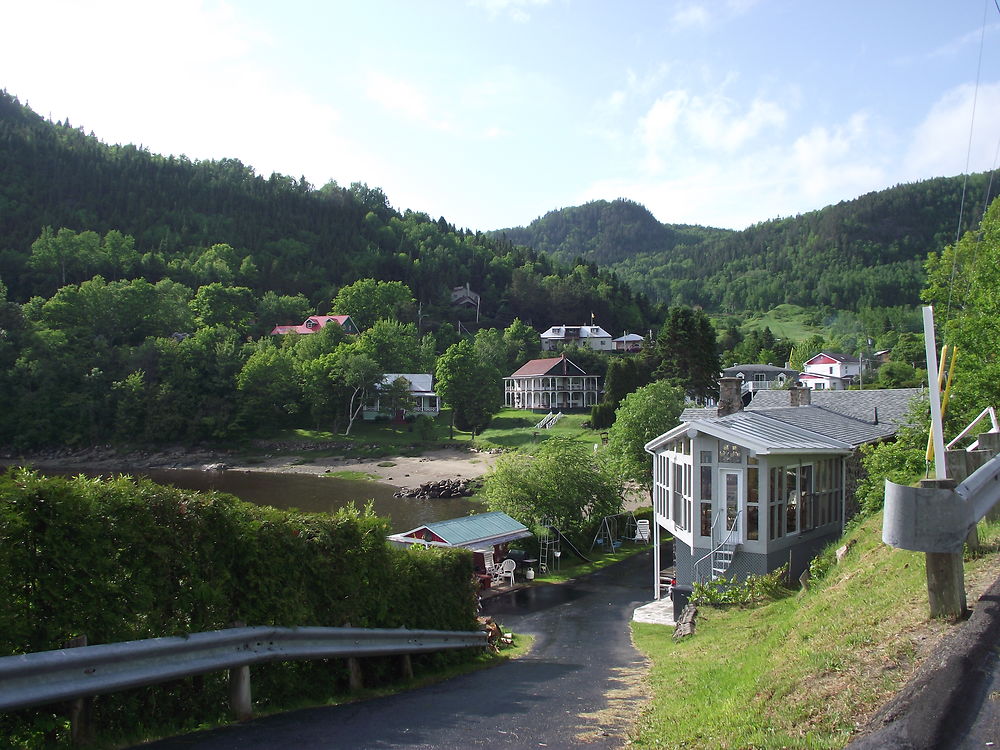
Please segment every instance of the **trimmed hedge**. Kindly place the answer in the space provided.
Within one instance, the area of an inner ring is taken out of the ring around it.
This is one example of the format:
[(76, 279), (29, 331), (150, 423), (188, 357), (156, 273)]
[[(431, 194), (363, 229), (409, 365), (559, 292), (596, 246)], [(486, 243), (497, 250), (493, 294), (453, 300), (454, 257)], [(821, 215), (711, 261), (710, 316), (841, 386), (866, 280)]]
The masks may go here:
[[(70, 637), (85, 633), (91, 645), (228, 628), (238, 620), (249, 625), (395, 627), (476, 630), (476, 599), (469, 552), (461, 550), (402, 550), (387, 545), (388, 522), (371, 511), (349, 508), (332, 515), (289, 512), (249, 504), (222, 493), (198, 493), (125, 477), (107, 479), (43, 477), (18, 468), (0, 475), (0, 656), (59, 648)], [(221, 720), (226, 714), (226, 675), (215, 674), (97, 698), (94, 708), (96, 724), (111, 734), (132, 735), (143, 732), (145, 717), (192, 722)], [(347, 670), (339, 660), (254, 666), (253, 687), (257, 710), (307, 698), (321, 699), (347, 690)], [(28, 710), (0, 716), (0, 734), (27, 743), (42, 728), (64, 734), (52, 711)], [(366, 680), (377, 679), (394, 668), (388, 660), (366, 660)], [(414, 658), (425, 663), (468, 658), (462, 651)]]

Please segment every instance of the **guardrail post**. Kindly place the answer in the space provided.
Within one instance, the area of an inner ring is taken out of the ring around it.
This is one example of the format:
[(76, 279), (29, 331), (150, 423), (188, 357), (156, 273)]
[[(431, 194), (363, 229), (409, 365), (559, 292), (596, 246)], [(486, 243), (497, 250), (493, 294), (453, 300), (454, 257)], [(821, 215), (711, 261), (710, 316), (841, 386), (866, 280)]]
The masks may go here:
[[(249, 665), (238, 666), (229, 669), (229, 692), (230, 708), (237, 721), (247, 721), (253, 718), (250, 673)], [(246, 626), (244, 621), (233, 622), (233, 628), (241, 628)]]
[[(71, 740), (73, 745), (81, 744), (89, 740), (91, 732), (91, 714), (92, 698), (77, 698), (69, 701), (69, 712)], [(84, 647), (88, 645), (88, 637), (83, 634), (69, 639), (61, 647), (66, 648)]]
[(412, 663), (412, 659), (410, 654), (403, 654), (401, 657), (401, 665), (404, 679), (411, 680), (414, 678), (414, 673)]
[[(964, 616), (967, 610), (967, 604), (964, 580), (964, 566), (962, 549), (952, 553), (925, 552), (926, 578), (931, 618), (956, 618)], [(955, 481), (948, 479), (925, 479), (920, 482), (921, 488), (954, 490)]]
[[(360, 660), (356, 657), (348, 657), (347, 662), (349, 674), (349, 687), (351, 691), (359, 691), (363, 689), (363, 675)], [(352, 627), (349, 620), (344, 627), (348, 628)]]

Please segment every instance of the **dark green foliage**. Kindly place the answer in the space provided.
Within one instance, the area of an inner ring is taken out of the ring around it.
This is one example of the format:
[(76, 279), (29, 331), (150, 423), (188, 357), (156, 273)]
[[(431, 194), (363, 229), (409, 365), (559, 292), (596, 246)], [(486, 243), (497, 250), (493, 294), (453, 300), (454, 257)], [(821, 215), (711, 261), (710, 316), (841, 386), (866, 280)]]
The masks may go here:
[(596, 404), (591, 407), (591, 416), (590, 420), (592, 429), (599, 430), (607, 429), (614, 423), (615, 409), (612, 405), (605, 403)]
[(632, 356), (610, 358), (608, 362), (604, 383), (603, 403), (607, 405), (613, 410), (617, 408), (623, 398), (649, 382), (649, 373), (644, 359)]
[[(793, 217), (762, 222), (741, 231), (661, 224), (643, 207), (628, 200), (600, 201), (548, 213), (525, 228), (504, 229), (501, 236), (563, 259), (600, 263), (636, 289), (670, 305), (690, 305), (723, 312), (766, 311), (782, 303), (855, 310), (866, 308), (916, 305), (924, 279), (923, 263), (927, 253), (952, 241), (964, 189), (981, 204), (987, 201), (989, 174), (975, 174), (965, 187), (963, 177), (939, 178), (894, 187)], [(974, 226), (971, 213), (963, 231)]]
[[(0, 656), (53, 649), (74, 635), (87, 634), (90, 645), (227, 628), (236, 620), (252, 625), (292, 626), (304, 625), (475, 630), (475, 600), (469, 554), (464, 551), (407, 551), (386, 545), (387, 520), (350, 509), (333, 515), (291, 513), (244, 503), (228, 495), (196, 493), (125, 478), (111, 480), (44, 478), (20, 469), (0, 475)], [(218, 720), (226, 709), (225, 675), (206, 675), (148, 689), (127, 691), (95, 699), (96, 720), (104, 732), (135, 732), (151, 713), (166, 722)], [(254, 667), (254, 698), (260, 708), (301, 697), (320, 699), (346, 688), (346, 669), (333, 661)], [(5, 714), (0, 720), (0, 735), (10, 738), (26, 731), (47, 712), (40, 709)], [(378, 664), (365, 672), (370, 679), (378, 674)]]
[(646, 349), (647, 364), (653, 371), (653, 378), (670, 381), (682, 387), (689, 398), (702, 402), (717, 390), (717, 377), (720, 369), (715, 330), (707, 316), (703, 311), (681, 306), (675, 306), (670, 309), (654, 345)]

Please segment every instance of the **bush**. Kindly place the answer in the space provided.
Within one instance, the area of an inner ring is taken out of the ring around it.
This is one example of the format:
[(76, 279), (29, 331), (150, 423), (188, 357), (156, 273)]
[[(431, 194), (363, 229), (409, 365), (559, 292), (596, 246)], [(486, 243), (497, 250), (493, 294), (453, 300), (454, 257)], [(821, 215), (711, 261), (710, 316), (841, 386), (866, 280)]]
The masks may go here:
[[(459, 630), (475, 630), (476, 603), (469, 554), (466, 550), (407, 551), (387, 545), (388, 522), (370, 512), (350, 508), (332, 515), (295, 513), (251, 505), (226, 494), (192, 492), (131, 479), (45, 478), (24, 469), (0, 475), (0, 656), (56, 649), (71, 637), (86, 633), (90, 645), (223, 629), (240, 620), (249, 625), (294, 626), (340, 626)], [(94, 703), (95, 724), (108, 734), (124, 736), (139, 729), (145, 716), (155, 715), (167, 723), (225, 720), (226, 675), (213, 673), (155, 687), (99, 696)], [(339, 661), (265, 664), (254, 669), (254, 699), (259, 708), (310, 698), (321, 700), (348, 686), (346, 668)], [(0, 736), (31, 737), (53, 721), (51, 710), (29, 709), (0, 716)], [(464, 659), (468, 651), (416, 660)], [(379, 677), (377, 660), (365, 678)]]
[(704, 583), (694, 583), (690, 602), (697, 605), (723, 605), (732, 604), (747, 605), (780, 599), (791, 593), (784, 583), (788, 571), (787, 564), (765, 575), (751, 575), (743, 582), (722, 578)]

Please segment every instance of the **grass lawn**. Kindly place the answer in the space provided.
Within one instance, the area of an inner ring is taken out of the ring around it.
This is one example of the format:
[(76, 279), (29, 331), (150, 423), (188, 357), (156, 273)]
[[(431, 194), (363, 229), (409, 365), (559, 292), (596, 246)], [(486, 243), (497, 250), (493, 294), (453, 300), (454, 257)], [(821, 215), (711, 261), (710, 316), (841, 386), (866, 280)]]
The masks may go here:
[[(734, 748), (839, 748), (847, 743), (855, 727), (899, 689), (952, 623), (929, 619), (923, 554), (889, 548), (881, 542), (881, 515), (867, 519), (847, 536), (857, 541), (841, 566), (835, 566), (807, 591), (769, 604), (751, 608), (699, 608), (695, 635), (674, 643), (669, 627), (633, 623), (635, 643), (651, 660), (652, 705), (637, 728), (635, 747)], [(983, 588), (997, 576), (1000, 524), (979, 525), (986, 552), (966, 562), (966, 584), (974, 590)]]
[(778, 339), (789, 339), (796, 342), (818, 333), (824, 333), (823, 329), (810, 325), (806, 321), (813, 315), (801, 307), (790, 304), (782, 304), (762, 315), (756, 314), (747, 319), (741, 328), (745, 334), (755, 329), (761, 331), (768, 327)]
[(592, 561), (585, 562), (566, 552), (561, 556), (558, 570), (551, 570), (545, 574), (538, 573), (535, 580), (542, 583), (561, 583), (590, 573), (618, 562), (640, 552), (650, 549), (650, 545), (625, 541), (614, 553), (605, 553), (599, 548), (595, 548), (592, 552), (588, 552), (587, 546), (581, 547), (581, 551)]
[[(430, 429), (422, 433), (419, 427), (407, 424), (399, 425), (383, 421), (375, 422), (356, 421), (350, 435), (346, 436), (329, 431), (305, 428), (289, 430), (273, 437), (290, 453), (301, 455), (304, 462), (335, 455), (372, 458), (396, 455), (419, 455), (427, 451), (447, 446), (511, 450), (528, 448), (556, 434), (590, 445), (600, 443), (602, 433), (581, 426), (590, 418), (589, 412), (567, 413), (554, 427), (544, 430), (536, 430), (535, 425), (546, 415), (522, 410), (504, 409), (495, 416), (487, 429), (473, 439), (472, 433), (451, 428), (451, 410), (445, 408), (433, 422)], [(336, 447), (321, 449), (296, 449), (296, 444), (311, 446), (317, 443), (335, 443)]]

